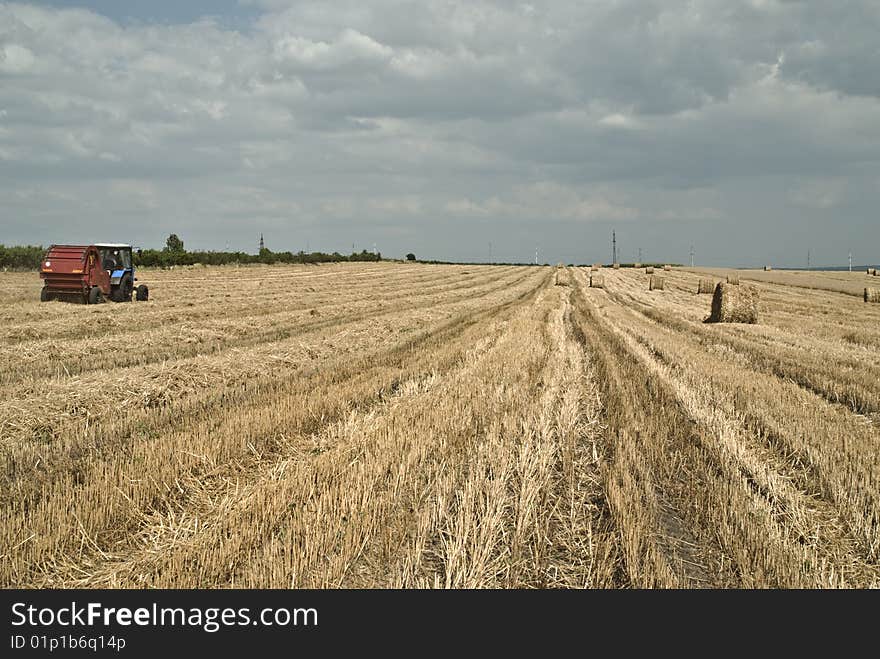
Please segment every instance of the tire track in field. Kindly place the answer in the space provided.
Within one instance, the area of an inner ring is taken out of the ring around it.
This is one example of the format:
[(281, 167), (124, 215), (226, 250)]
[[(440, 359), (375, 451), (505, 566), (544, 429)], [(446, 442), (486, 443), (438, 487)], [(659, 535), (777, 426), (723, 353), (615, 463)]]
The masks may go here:
[(694, 431), (690, 420), (683, 417), (670, 392), (653, 384), (643, 365), (626, 347), (593, 301), (582, 275), (578, 272), (576, 294), (577, 323), (596, 360), (606, 412), (611, 453), (604, 475), (606, 497), (611, 508), (626, 564), (627, 579), (634, 587), (703, 587), (715, 584), (714, 563), (723, 553), (711, 539), (701, 536), (690, 521), (688, 499), (702, 496), (704, 484), (698, 479), (681, 480), (682, 470), (694, 462), (691, 473), (698, 473), (700, 456), (693, 453)]
[(528, 387), (528, 401), (480, 415), (470, 437), (456, 444), (444, 438), (439, 447), (418, 456), (419, 462), (395, 498), (401, 503), (387, 511), (381, 529), (345, 568), (342, 578), (329, 583), (346, 587), (600, 587), (613, 585), (617, 560), (603, 511), (597, 452), (598, 406), (593, 375), (587, 372), (582, 346), (573, 335), (568, 288), (551, 287), (511, 325), (506, 342), (481, 361), (453, 375), (442, 403), (463, 415), (475, 398), (505, 382), (505, 389), (515, 386), (497, 368), (510, 368), (508, 356), (516, 343), (531, 336), (530, 357), (518, 351), (524, 369), (536, 358), (539, 371), (530, 371), (523, 385)]

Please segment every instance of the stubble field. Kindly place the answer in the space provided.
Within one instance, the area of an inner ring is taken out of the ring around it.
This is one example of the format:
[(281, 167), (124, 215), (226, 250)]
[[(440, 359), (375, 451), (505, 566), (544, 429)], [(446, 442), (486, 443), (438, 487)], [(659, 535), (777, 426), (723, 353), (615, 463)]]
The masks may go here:
[(40, 282), (35, 274), (0, 275), (0, 586), (36, 587), (880, 587), (880, 305), (866, 304), (846, 290), (814, 290), (781, 280), (751, 281), (761, 295), (759, 325), (704, 324), (711, 296), (695, 294), (702, 272), (667, 271), (665, 291), (650, 291), (644, 270), (603, 270), (605, 288), (589, 288), (589, 268), (337, 264), (325, 266), (191, 268), (139, 274), (151, 287), (151, 302), (89, 306), (38, 302)]

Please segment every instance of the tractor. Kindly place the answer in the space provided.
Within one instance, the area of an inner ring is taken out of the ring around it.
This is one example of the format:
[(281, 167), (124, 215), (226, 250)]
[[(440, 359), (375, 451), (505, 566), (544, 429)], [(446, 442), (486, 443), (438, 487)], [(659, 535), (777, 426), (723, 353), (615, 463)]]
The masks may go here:
[(40, 276), (44, 283), (41, 293), (41, 301), (62, 300), (80, 302), (86, 304), (96, 304), (108, 299), (117, 302), (131, 301), (133, 292), (137, 301), (148, 301), (149, 288), (142, 284), (135, 287), (136, 279), (132, 259), (132, 249), (131, 245), (106, 243), (83, 246), (65, 245), (52, 245), (44, 255), (41, 265)]

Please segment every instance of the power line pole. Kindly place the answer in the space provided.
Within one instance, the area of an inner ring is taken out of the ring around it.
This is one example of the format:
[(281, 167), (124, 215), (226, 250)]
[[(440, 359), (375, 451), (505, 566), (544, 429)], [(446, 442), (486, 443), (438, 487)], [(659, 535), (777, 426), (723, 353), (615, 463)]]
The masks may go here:
[(538, 247), (536, 247), (535, 254), (535, 265), (538, 265)]
[(690, 248), (690, 264), (693, 269), (694, 266), (694, 248), (693, 243)]
[(642, 249), (640, 246), (638, 249), (638, 262), (641, 263), (642, 261)]
[(849, 272), (852, 272), (852, 253), (850, 250), (849, 255)]
[(489, 248), (489, 262), (491, 265), (492, 261), (492, 243), (490, 240), (488, 244)]
[(617, 262), (617, 256), (616, 235), (616, 231), (613, 230), (612, 235), (612, 265)]
[(811, 254), (810, 249), (808, 249), (807, 254), (807, 270), (809, 270), (811, 266)]

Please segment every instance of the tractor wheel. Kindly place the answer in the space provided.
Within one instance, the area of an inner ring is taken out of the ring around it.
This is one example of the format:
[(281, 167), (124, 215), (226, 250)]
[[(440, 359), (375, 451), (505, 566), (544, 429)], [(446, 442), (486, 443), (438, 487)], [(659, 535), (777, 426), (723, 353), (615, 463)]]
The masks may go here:
[(90, 290), (88, 296), (88, 304), (98, 304), (103, 302), (103, 296), (101, 292), (99, 287), (93, 286)]
[(53, 298), (45, 286), (41, 289), (40, 298), (41, 302), (47, 302), (52, 300)]
[(149, 290), (147, 286), (142, 284), (137, 287), (136, 292), (136, 297), (137, 301), (148, 301), (149, 295)]
[(126, 273), (122, 278), (119, 284), (111, 293), (111, 298), (116, 302), (123, 302), (127, 301), (130, 302), (132, 298), (133, 282), (130, 274)]

